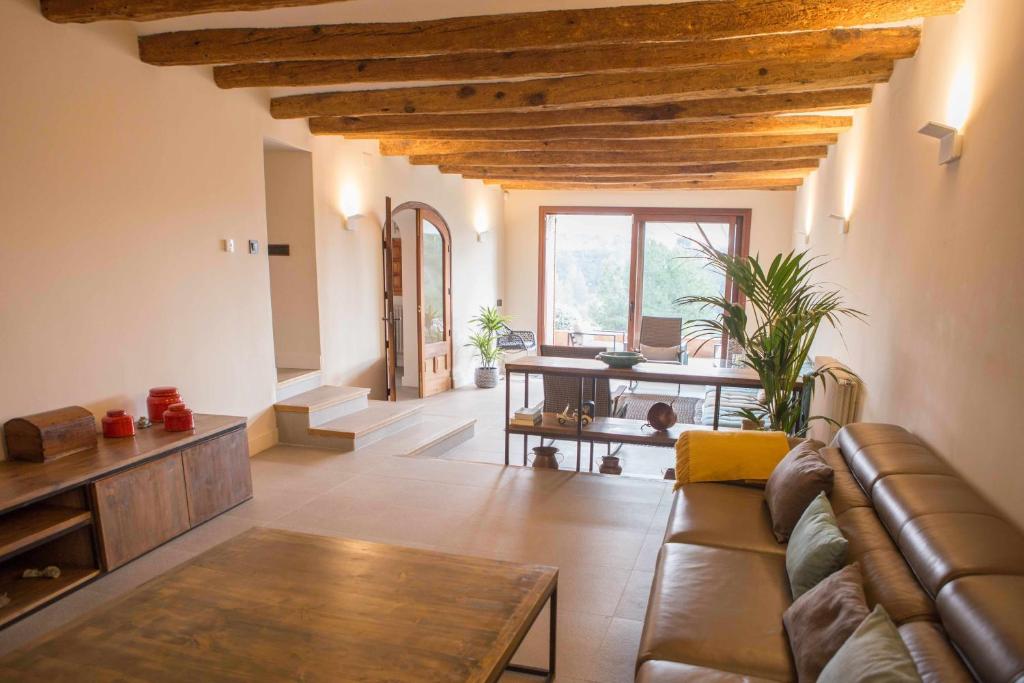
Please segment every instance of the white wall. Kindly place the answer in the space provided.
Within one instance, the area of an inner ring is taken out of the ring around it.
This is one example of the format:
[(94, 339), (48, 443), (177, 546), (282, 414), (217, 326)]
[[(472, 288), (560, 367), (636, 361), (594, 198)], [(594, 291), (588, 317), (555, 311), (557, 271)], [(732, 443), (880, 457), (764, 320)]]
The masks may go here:
[[(920, 435), (1019, 522), (1024, 524), (1024, 462), (1021, 458), (1018, 423), (1024, 377), (1024, 366), (1018, 358), (1024, 333), (1024, 266), (1020, 265), (1024, 247), (1024, 175), (1020, 161), (1024, 156), (1024, 99), (1020, 90), (1024, 59), (1020, 30), (1024, 23), (1024, 4), (1017, 0), (969, 0), (960, 15), (926, 20), (918, 57), (899, 63), (889, 85), (877, 87), (873, 105), (856, 116), (854, 126), (798, 196), (794, 234), (797, 246), (804, 246), (803, 232), (810, 230), (810, 249), (833, 260), (822, 276), (844, 286), (850, 303), (870, 315), (867, 325), (845, 325), (845, 344), (833, 333), (822, 333), (816, 352), (840, 357), (864, 378), (866, 390), (861, 419), (898, 423)], [(950, 166), (937, 166), (938, 143), (915, 132), (929, 120), (962, 125), (966, 136), (963, 159)], [(829, 212), (850, 211), (852, 231), (844, 237)]]
[[(262, 144), (269, 138), (312, 153), (321, 344), (327, 381), (373, 387), (376, 396), (383, 396), (380, 223), (386, 193), (398, 202), (415, 199), (435, 205), (453, 228), (454, 312), (458, 379), (473, 374), (468, 354), (461, 347), (466, 322), (479, 305), (495, 300), (500, 273), (495, 240), (475, 241), (474, 218), (479, 212), (501, 233), (501, 192), (426, 168), (413, 168), (402, 158), (380, 158), (374, 144), (310, 138), (304, 121), (275, 122), (269, 115), (266, 92), (222, 91), (213, 84), (209, 67), (157, 68), (139, 62), (133, 24), (57, 25), (44, 20), (34, 0), (0, 2), (0, 89), (4, 96), (0, 134), (0, 381), (0, 420), (71, 404), (82, 404), (99, 415), (108, 408), (125, 407), (139, 415), (149, 386), (175, 383), (194, 410), (248, 416), (253, 451), (264, 448), (277, 438), (272, 407), (275, 385)], [(366, 215), (351, 233), (341, 228), (339, 204), (345, 186)], [(261, 241), (260, 256), (249, 256), (244, 248), (248, 238)], [(234, 238), (239, 248), (233, 255), (220, 249), (222, 238)]]
[(288, 256), (269, 256), (269, 263), (275, 357), (277, 368), (320, 369), (319, 310), (317, 295), (317, 280), (312, 168), (312, 156), (309, 152), (265, 147), (264, 157), (267, 216), (268, 244), (286, 244), (290, 247)]
[(791, 235), (793, 219), (794, 193), (777, 191), (688, 191), (666, 192), (627, 192), (607, 193), (587, 191), (510, 191), (505, 203), (505, 264), (504, 313), (513, 316), (515, 326), (535, 331), (537, 323), (539, 236), (539, 209), (543, 206), (585, 206), (752, 209), (750, 253), (772, 255), (792, 249)]

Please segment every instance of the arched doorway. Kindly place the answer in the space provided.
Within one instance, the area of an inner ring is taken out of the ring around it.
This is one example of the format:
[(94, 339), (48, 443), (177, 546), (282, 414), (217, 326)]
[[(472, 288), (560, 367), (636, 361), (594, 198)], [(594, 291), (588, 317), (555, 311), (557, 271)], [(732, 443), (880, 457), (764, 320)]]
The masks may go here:
[(451, 232), (445, 220), (436, 209), (422, 202), (406, 202), (388, 211), (384, 236), (385, 313), (388, 398), (396, 401), (401, 387), (416, 387), (416, 393), (422, 398), (449, 390), (453, 387), (453, 355), (451, 321)]

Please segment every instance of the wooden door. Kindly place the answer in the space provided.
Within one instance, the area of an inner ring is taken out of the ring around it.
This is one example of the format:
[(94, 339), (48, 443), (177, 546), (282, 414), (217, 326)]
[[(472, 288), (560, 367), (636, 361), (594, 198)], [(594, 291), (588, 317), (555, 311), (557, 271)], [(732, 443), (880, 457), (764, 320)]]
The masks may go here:
[(188, 530), (189, 522), (181, 453), (175, 453), (152, 462), (132, 468), (97, 481), (92, 486), (100, 548), (104, 567), (108, 571), (120, 566)]
[(395, 314), (395, 252), (394, 229), (392, 215), (392, 202), (390, 197), (385, 198), (385, 219), (383, 231), (383, 259), (384, 307), (386, 374), (387, 401), (397, 401), (398, 393), (396, 384), (397, 370), (397, 318)]
[(443, 218), (430, 207), (421, 206), (416, 209), (418, 302), (417, 306), (419, 358), (419, 395), (422, 398), (449, 390), (453, 387), (453, 356), (451, 322), (451, 245), (450, 232)]
[(252, 497), (253, 492), (246, 430), (238, 430), (185, 449), (182, 456), (190, 522), (192, 526), (202, 523)]

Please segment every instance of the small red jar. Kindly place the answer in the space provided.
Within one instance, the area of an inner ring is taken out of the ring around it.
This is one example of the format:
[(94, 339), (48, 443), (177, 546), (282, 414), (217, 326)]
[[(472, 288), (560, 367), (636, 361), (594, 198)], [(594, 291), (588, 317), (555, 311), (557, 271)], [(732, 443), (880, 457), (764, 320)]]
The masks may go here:
[(102, 429), (104, 437), (111, 438), (118, 438), (135, 436), (135, 426), (132, 416), (128, 415), (125, 410), (108, 410), (106, 416), (102, 418)]
[(171, 405), (183, 402), (176, 387), (155, 387), (150, 389), (147, 399), (147, 405), (148, 415), (151, 422), (162, 422), (164, 413)]
[(184, 403), (175, 403), (166, 410), (163, 415), (163, 420), (166, 430), (173, 432), (190, 430), (194, 428), (194, 422), (192, 410), (188, 408)]

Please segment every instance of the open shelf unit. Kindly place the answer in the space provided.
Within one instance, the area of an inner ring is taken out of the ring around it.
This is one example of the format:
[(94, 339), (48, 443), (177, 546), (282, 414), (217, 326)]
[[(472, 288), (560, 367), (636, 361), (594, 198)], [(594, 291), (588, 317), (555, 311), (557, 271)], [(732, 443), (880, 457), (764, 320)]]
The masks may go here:
[[(583, 442), (606, 443), (619, 443), (660, 447), (672, 447), (683, 431), (710, 431), (712, 427), (689, 424), (677, 424), (668, 430), (658, 431), (648, 426), (641, 420), (621, 418), (599, 417), (588, 425), (583, 427), (579, 437)], [(540, 424), (527, 426), (509, 423), (508, 430), (510, 434), (533, 436), (556, 439), (577, 440), (577, 427), (575, 422), (563, 425), (559, 423), (555, 414), (545, 413)]]

